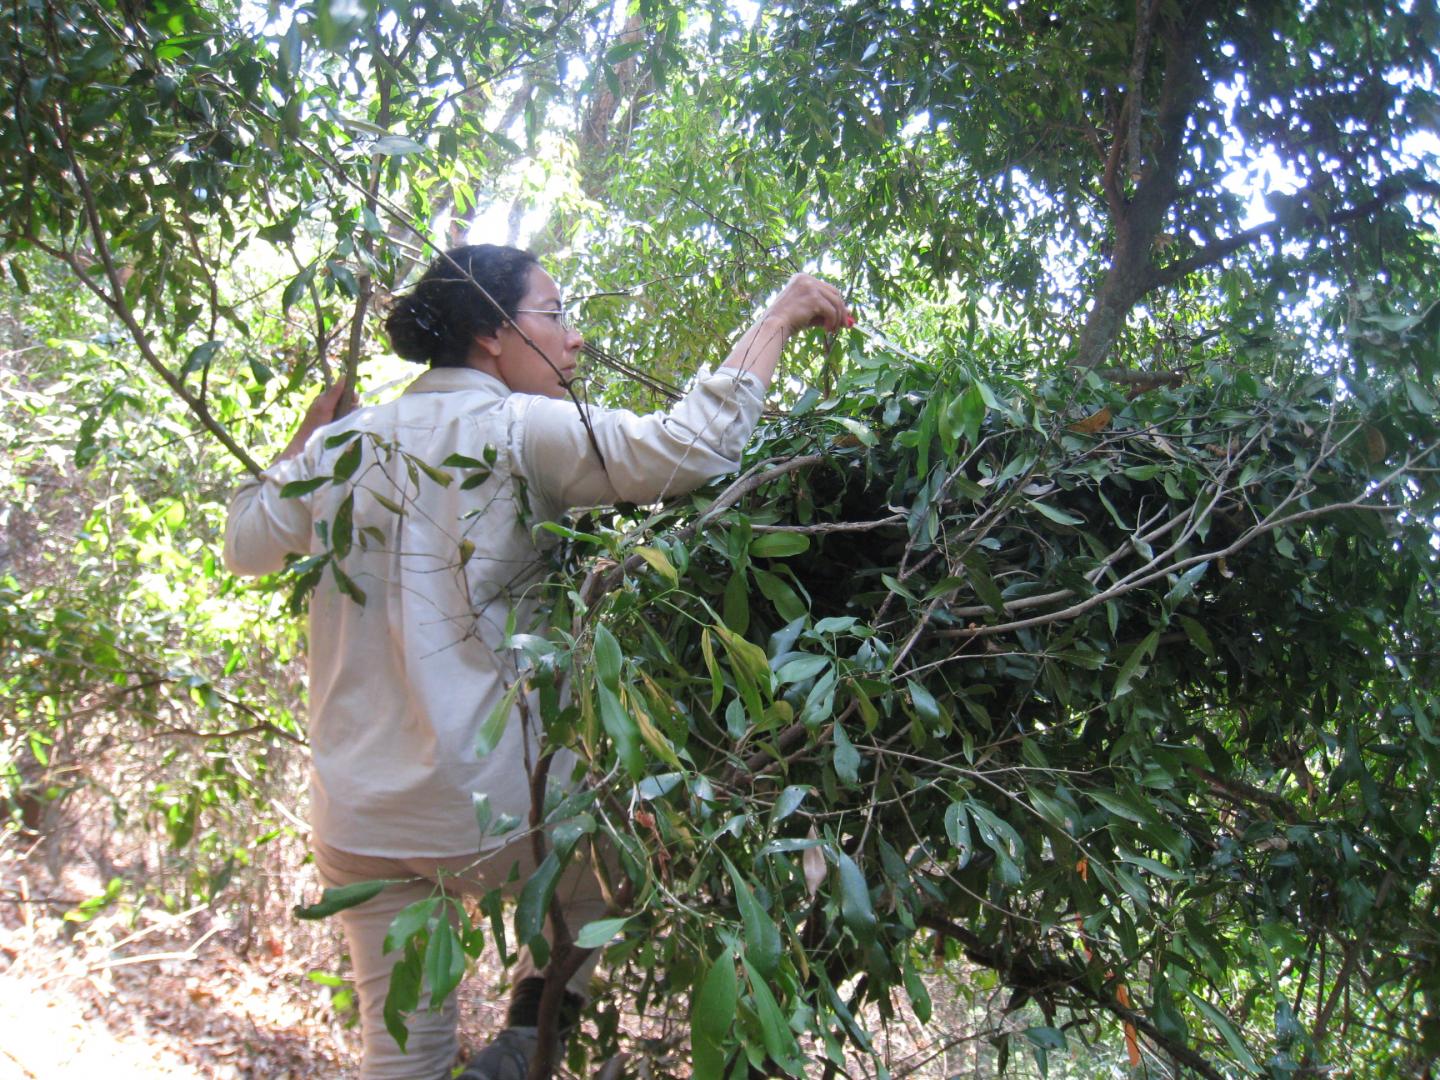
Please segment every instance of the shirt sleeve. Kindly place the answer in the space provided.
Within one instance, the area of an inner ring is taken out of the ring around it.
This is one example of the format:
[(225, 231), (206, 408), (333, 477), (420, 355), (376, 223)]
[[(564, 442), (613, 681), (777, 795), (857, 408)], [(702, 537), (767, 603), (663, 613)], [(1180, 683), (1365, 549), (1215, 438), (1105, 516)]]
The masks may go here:
[(551, 505), (560, 509), (622, 501), (648, 503), (690, 491), (709, 480), (738, 468), (744, 447), (763, 409), (764, 387), (754, 375), (722, 372), (701, 376), (687, 394), (668, 411), (641, 416), (628, 410), (586, 408), (594, 443), (575, 404), (568, 400), (526, 396), (520, 403), (511, 432), (512, 454), (524, 479)]
[(282, 570), (287, 555), (309, 553), (313, 530), (311, 499), (307, 496), (282, 498), (280, 492), (284, 485), (307, 475), (309, 457), (307, 453), (277, 463), (264, 471), (261, 479), (248, 478), (232, 497), (226, 520), (224, 543), (224, 564), (233, 573), (246, 576), (262, 575)]

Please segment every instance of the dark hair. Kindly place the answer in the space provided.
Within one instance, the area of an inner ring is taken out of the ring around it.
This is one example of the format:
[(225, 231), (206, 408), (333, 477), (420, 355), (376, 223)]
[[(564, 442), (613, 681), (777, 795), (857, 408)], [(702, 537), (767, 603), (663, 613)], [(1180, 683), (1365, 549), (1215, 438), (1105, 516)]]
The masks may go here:
[(505, 316), (513, 317), (527, 289), (530, 268), (539, 264), (535, 254), (507, 246), (484, 244), (453, 248), (436, 259), (410, 293), (396, 300), (384, 322), (394, 351), (404, 359), (437, 367), (464, 366), (475, 338), (493, 335), (506, 321)]

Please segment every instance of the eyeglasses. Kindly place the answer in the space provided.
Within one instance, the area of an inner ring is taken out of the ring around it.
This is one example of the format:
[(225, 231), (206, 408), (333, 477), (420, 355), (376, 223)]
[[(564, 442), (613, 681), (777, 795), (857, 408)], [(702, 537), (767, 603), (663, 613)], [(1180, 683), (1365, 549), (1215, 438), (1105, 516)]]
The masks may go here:
[(569, 314), (563, 310), (557, 309), (516, 309), (515, 314), (526, 313), (548, 316), (554, 320), (562, 331), (569, 332), (576, 328)]

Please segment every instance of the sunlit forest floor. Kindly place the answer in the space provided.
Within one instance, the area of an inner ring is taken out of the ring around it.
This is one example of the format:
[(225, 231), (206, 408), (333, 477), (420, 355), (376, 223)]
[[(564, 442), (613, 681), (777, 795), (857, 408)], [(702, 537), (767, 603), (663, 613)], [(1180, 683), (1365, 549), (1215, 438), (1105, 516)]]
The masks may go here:
[[(57, 865), (55, 853), (33, 843), (0, 850), (0, 1076), (0, 1080), (154, 1077), (164, 1080), (352, 1078), (358, 1074), (359, 1037), (344, 999), (334, 998), (346, 964), (337, 927), (299, 923), (282, 904), (270, 903), (263, 912), (204, 905), (176, 913), (116, 903), (79, 922), (73, 913), (85, 898), (103, 894), (105, 882), (91, 861), (74, 853)], [(965, 1010), (940, 998), (937, 984), (937, 1024), (920, 1025), (908, 1014), (880, 1026), (895, 1077), (991, 1076), (994, 1069), (983, 1038), (946, 1035), (965, 1023)], [(630, 1059), (610, 1076), (686, 1075), (682, 1018), (640, 1017), (622, 1007), (621, 1028), (632, 1034)], [(460, 987), (462, 1056), (476, 1050), (501, 1023), (501, 974), (490, 953)], [(295, 887), (319, 892), (296, 851)]]
[(297, 940), (284, 923), (244, 936), (232, 918), (202, 907), (173, 915), (154, 908), (105, 910), (86, 922), (65, 921), (74, 900), (97, 893), (97, 883), (72, 867), (53, 880), (19, 853), (9, 853), (0, 878), (7, 899), (0, 917), (0, 1077), (42, 1078), (148, 1076), (226, 1078), (256, 1076), (286, 1078), (351, 1076), (358, 1039), (329, 1006), (330, 990), (308, 979), (309, 972), (335, 970), (340, 943)]

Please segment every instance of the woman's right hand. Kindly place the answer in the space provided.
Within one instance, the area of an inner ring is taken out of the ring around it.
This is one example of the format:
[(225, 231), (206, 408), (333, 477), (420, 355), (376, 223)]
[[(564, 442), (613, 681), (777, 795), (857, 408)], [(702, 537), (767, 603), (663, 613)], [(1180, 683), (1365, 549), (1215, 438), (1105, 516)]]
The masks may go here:
[(783, 326), (788, 336), (807, 328), (822, 328), (828, 333), (833, 333), (854, 323), (840, 291), (824, 281), (804, 273), (796, 273), (787, 283), (779, 295), (764, 313), (761, 319), (774, 320)]

